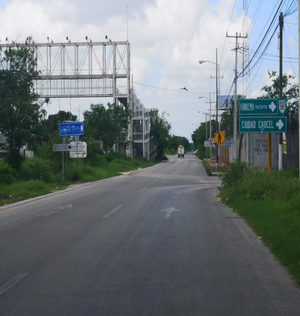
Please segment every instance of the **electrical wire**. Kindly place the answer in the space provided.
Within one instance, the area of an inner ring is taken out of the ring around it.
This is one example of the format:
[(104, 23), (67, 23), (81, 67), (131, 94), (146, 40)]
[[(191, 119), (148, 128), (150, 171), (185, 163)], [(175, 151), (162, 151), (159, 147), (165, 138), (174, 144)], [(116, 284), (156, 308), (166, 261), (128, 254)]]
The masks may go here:
[[(290, 54), (288, 45), (286, 41), (286, 36), (283, 37), (286, 50), (288, 54), (289, 56)], [(289, 63), (294, 72), (295, 73), (296, 73), (295, 68), (294, 70), (293, 64), (290, 60)], [(283, 31), (285, 35), (285, 30), (283, 30)]]
[[(271, 30), (274, 25), (275, 20), (280, 9), (284, 1), (285, 0), (281, 0), (281, 1), (279, 5), (267, 30), (263, 37), (263, 38), (255, 51), (254, 55), (252, 57), (248, 63), (244, 68), (238, 75), (237, 77), (239, 78), (248, 74), (255, 68), (258, 63), (257, 61), (253, 64), (252, 64), (254, 59), (257, 55), (259, 51), (267, 39), (268, 36), (271, 31)], [(272, 39), (273, 38), (275, 33), (278, 28), (278, 23), (274, 30), (265, 47), (260, 55), (260, 58), (269, 46)], [(250, 67), (251, 64), (251, 69)]]

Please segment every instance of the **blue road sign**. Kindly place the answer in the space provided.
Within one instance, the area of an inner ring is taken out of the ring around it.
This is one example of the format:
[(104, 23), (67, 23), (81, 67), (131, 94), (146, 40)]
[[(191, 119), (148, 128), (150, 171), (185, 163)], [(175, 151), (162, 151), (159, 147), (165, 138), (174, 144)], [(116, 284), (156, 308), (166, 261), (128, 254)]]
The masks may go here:
[(232, 141), (230, 140), (225, 140), (223, 144), (220, 146), (224, 148), (225, 147), (226, 147), (230, 148), (232, 143)]
[(60, 136), (77, 136), (84, 135), (84, 123), (82, 122), (71, 122), (69, 123), (60, 123), (59, 128), (59, 132)]
[(287, 110), (286, 101), (285, 99), (241, 99), (239, 103), (239, 111), (240, 115), (285, 115)]

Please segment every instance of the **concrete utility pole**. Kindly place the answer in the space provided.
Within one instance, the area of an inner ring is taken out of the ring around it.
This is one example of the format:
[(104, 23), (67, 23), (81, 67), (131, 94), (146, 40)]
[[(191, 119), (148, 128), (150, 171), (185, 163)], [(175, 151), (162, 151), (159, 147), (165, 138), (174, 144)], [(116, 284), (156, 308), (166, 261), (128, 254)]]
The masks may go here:
[[(220, 65), (218, 63), (218, 51), (216, 47), (216, 62), (214, 63), (216, 66), (216, 75), (215, 77), (211, 76), (211, 78), (215, 78), (216, 80), (216, 100), (215, 98), (216, 106), (216, 134), (220, 128), (220, 124), (218, 124), (218, 102), (219, 90), (219, 86), (218, 82), (221, 77), (220, 76), (220, 72), (218, 75), (218, 66), (220, 69)], [(218, 151), (219, 147), (217, 145), (216, 150), (216, 161), (218, 164), (219, 160), (218, 155)]]
[(238, 153), (237, 134), (237, 78), (237, 51), (239, 47), (238, 46), (238, 39), (241, 38), (247, 38), (247, 34), (244, 36), (241, 35), (236, 32), (236, 35), (234, 36), (230, 36), (227, 34), (226, 33), (226, 37), (231, 38), (235, 38), (236, 40), (235, 55), (235, 77), (234, 81), (235, 85), (235, 91), (234, 110), (234, 132), (233, 139), (234, 141), (233, 160), (236, 160), (238, 157)]
[[(282, 59), (283, 61), (283, 31), (284, 19), (283, 14), (281, 11), (279, 18), (280, 38), (280, 44), (279, 72), (279, 98), (281, 99), (283, 96), (283, 88), (282, 84), (283, 80), (283, 69), (282, 71), (283, 64)], [(279, 143), (278, 147), (279, 153), (279, 160), (278, 162), (279, 166), (279, 170), (282, 170), (283, 168), (283, 137), (282, 133), (280, 133), (278, 134), (279, 138)]]
[(209, 101), (205, 103), (209, 103), (209, 118), (210, 122), (209, 133), (210, 149), (210, 162), (212, 162), (212, 146), (211, 142), (212, 136), (212, 124), (211, 126), (212, 120), (212, 115), (211, 111), (212, 113), (211, 105), (213, 102), (211, 100), (211, 93), (209, 93), (209, 98), (202, 96), (198, 97), (201, 99), (202, 98), (208, 99)]
[[(299, 179), (300, 177), (300, 114), (299, 107), (300, 109), (300, 105), (298, 102), (298, 125), (299, 143)], [(298, 0), (298, 39), (300, 38), (300, 18), (299, 20), (300, 14), (300, 0)], [(300, 60), (300, 40), (298, 40), (298, 56), (298, 60)], [(298, 79), (300, 76), (300, 63), (298, 63)], [(298, 100), (299, 102), (300, 92), (300, 83), (299, 85), (299, 95)]]

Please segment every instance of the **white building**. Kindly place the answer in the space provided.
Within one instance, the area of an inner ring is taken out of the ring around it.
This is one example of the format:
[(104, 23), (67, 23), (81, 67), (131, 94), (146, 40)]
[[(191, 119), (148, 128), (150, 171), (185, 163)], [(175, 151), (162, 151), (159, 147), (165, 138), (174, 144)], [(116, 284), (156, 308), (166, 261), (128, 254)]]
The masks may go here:
[(130, 106), (132, 113), (128, 134), (128, 139), (130, 144), (127, 148), (127, 156), (134, 158), (137, 157), (146, 157), (147, 159), (155, 157), (155, 148), (151, 139), (150, 131), (151, 123), (150, 116), (157, 115), (158, 111), (157, 109), (147, 109), (136, 96), (135, 92), (131, 88), (130, 97)]

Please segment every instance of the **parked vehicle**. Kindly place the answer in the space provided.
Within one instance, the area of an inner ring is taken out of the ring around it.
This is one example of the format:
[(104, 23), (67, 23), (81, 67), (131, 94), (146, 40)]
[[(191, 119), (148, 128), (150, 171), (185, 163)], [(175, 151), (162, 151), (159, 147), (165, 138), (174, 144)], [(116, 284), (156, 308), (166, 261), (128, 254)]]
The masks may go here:
[(184, 146), (180, 145), (179, 144), (178, 151), (178, 158), (181, 157), (185, 158), (184, 157)]

